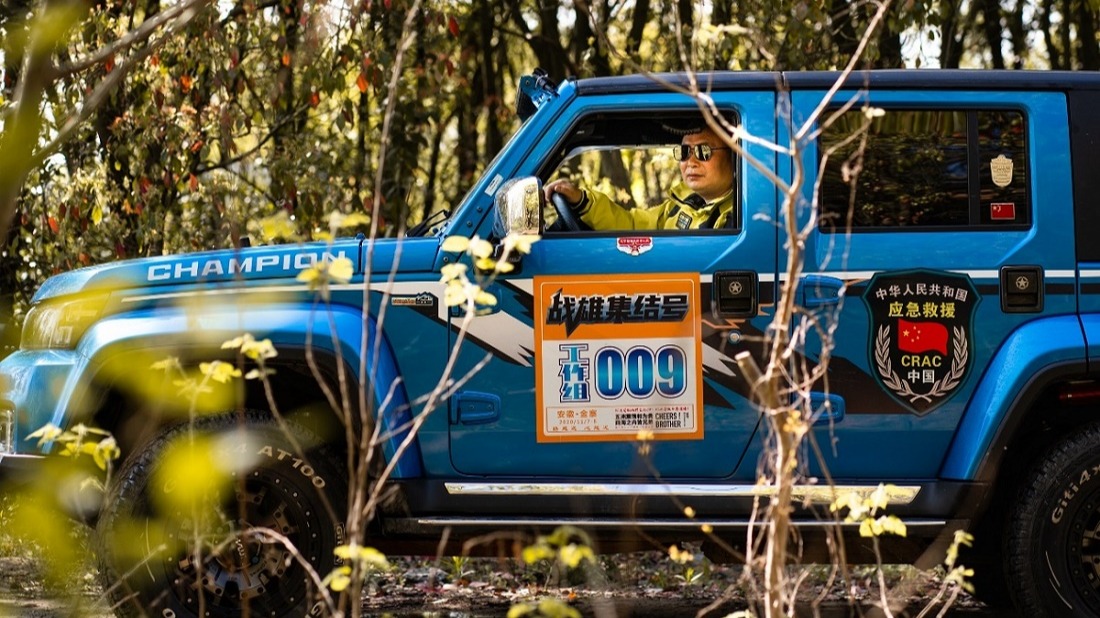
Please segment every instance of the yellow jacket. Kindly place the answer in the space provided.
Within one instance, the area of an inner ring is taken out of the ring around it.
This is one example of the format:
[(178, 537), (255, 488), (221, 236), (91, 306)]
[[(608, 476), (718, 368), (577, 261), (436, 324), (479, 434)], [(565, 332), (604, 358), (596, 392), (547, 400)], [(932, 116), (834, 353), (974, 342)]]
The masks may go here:
[(733, 190), (716, 200), (706, 203), (682, 183), (677, 183), (670, 191), (670, 197), (660, 204), (650, 208), (627, 209), (612, 201), (608, 195), (592, 190), (584, 190), (584, 196), (575, 209), (581, 220), (596, 230), (643, 230), (717, 228), (731, 227), (737, 222), (731, 219), (733, 200)]

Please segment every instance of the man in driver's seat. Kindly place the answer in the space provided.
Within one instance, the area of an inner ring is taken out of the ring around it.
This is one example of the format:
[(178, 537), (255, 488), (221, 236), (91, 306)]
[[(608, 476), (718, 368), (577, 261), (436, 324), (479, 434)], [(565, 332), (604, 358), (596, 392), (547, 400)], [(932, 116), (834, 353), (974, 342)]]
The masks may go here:
[(732, 150), (710, 127), (705, 127), (684, 136), (679, 146), (674, 147), (674, 156), (679, 162), (682, 181), (671, 188), (669, 198), (656, 207), (627, 209), (615, 203), (607, 195), (590, 189), (582, 190), (569, 180), (561, 179), (549, 183), (543, 188), (548, 201), (555, 192), (561, 194), (584, 223), (597, 230), (716, 229), (736, 225), (733, 205), (734, 167), (732, 163)]

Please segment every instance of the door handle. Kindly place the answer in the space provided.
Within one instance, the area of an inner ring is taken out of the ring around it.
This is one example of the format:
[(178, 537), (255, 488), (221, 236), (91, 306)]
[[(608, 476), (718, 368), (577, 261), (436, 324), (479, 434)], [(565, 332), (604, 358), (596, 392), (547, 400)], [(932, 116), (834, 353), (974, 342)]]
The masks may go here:
[(810, 401), (812, 413), (813, 425), (827, 425), (841, 421), (844, 417), (845, 413), (845, 402), (844, 398), (836, 394), (814, 391), (810, 393)]
[(809, 309), (834, 306), (838, 305), (843, 296), (844, 282), (837, 278), (824, 275), (807, 275), (802, 278), (800, 286), (800, 298), (802, 306)]

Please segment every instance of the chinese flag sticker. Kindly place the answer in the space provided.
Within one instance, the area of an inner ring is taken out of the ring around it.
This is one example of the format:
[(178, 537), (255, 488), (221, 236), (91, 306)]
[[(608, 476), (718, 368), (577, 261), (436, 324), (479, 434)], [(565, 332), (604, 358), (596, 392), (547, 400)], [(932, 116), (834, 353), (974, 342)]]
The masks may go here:
[(1015, 203), (991, 203), (990, 208), (990, 218), (994, 221), (1012, 221), (1016, 220)]

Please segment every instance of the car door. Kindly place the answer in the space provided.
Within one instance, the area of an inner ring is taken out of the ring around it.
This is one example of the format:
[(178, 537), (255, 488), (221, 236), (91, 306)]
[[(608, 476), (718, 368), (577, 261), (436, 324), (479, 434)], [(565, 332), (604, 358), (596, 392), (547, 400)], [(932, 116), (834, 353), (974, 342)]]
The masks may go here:
[[(827, 383), (817, 383), (813, 396), (818, 406), (828, 399), (833, 404), (814, 429), (822, 457), (810, 456), (815, 475), (826, 466), (833, 477), (935, 478), (986, 365), (1016, 327), (1030, 320), (1075, 313), (1072, 227), (1056, 219), (1054, 204), (1071, 202), (1068, 158), (1051, 156), (1038, 160), (1038, 153), (1068, 153), (1066, 103), (1061, 93), (935, 91), (895, 88), (885, 84), (867, 93), (841, 92), (836, 101), (861, 101), (806, 148), (806, 169), (823, 170), (820, 180), (821, 220), (808, 237), (799, 303), (834, 327)], [(807, 118), (825, 96), (823, 90), (794, 91), (792, 98), (795, 117)], [(814, 337), (803, 350), (811, 364), (820, 361), (825, 343)], [(851, 135), (866, 135), (866, 150), (856, 151), (862, 139), (843, 144)], [(863, 102), (883, 113), (869, 116), (861, 107)]]
[[(454, 396), (451, 409), (450, 450), (455, 470), (470, 475), (617, 478), (711, 478), (732, 476), (756, 428), (758, 415), (746, 398), (748, 391), (733, 360), (738, 351), (758, 348), (770, 316), (775, 273), (774, 189), (763, 171), (775, 172), (774, 154), (763, 148), (750, 146), (760, 168), (737, 161), (734, 227), (719, 230), (547, 232), (512, 273), (502, 276), (488, 289), (499, 301), (490, 314), (475, 318), (469, 335), (475, 343), (461, 352), (458, 366), (464, 370), (485, 361)], [(544, 159), (526, 172), (543, 178), (574, 172), (567, 166), (589, 154), (592, 161), (607, 163), (611, 151), (629, 167), (631, 158), (615, 149), (617, 136), (646, 151), (680, 143), (676, 133), (664, 141), (644, 127), (699, 111), (689, 97), (658, 92), (594, 96), (561, 116), (543, 138)], [(774, 94), (770, 92), (712, 93), (721, 109), (755, 135), (774, 139)], [(638, 183), (633, 192), (646, 197), (637, 175), (626, 174)], [(615, 174), (606, 164), (601, 177)]]

